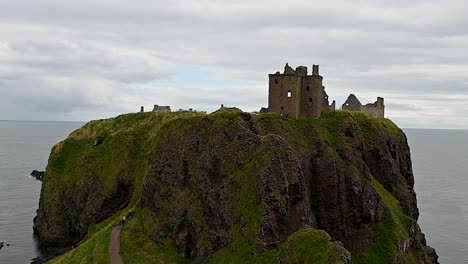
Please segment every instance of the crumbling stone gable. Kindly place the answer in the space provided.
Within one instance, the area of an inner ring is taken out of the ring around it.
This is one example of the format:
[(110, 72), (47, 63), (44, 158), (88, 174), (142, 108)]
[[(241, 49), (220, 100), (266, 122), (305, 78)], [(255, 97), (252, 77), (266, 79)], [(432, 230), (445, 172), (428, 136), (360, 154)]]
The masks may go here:
[(360, 102), (354, 94), (350, 94), (348, 98), (342, 106), (342, 110), (353, 111), (359, 111), (359, 113), (362, 109), (362, 105)]
[(283, 74), (287, 75), (288, 74), (296, 74), (296, 73), (293, 68), (291, 68), (288, 64), (287, 62), (286, 65), (285, 65)]

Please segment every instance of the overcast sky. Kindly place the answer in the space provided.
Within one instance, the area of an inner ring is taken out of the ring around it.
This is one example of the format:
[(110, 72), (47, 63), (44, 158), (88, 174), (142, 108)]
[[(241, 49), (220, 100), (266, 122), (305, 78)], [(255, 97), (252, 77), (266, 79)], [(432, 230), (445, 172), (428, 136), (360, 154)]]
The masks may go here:
[(388, 117), (404, 127), (447, 128), (468, 128), (468, 20), (465, 1), (451, 0), (442, 1), (424, 0), (362, 0), (290, 1), (264, 0), (121, 1), (116, 0), (64, 1), (0, 0), (0, 120), (58, 120), (85, 121), (138, 111), (142, 104), (149, 110), (154, 104), (169, 105), (174, 109), (187, 108), (210, 111), (217, 109), (220, 105), (237, 106), (248, 112), (267, 106), (268, 74), (282, 70), (286, 61), (292, 66), (319, 64), (329, 96), (341, 105), (350, 93), (356, 94), (362, 103), (374, 102), (377, 96), (385, 97)]

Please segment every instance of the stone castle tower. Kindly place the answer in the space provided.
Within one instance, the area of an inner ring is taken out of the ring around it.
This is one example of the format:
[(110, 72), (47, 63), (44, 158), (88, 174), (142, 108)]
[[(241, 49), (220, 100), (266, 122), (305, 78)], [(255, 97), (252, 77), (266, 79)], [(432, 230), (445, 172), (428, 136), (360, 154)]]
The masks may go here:
[[(316, 118), (320, 117), (322, 109), (334, 111), (334, 103), (328, 107), (328, 97), (325, 92), (322, 84), (323, 78), (319, 73), (319, 65), (313, 65), (312, 71), (312, 75), (308, 75), (307, 67), (303, 66), (298, 66), (295, 71), (286, 63), (283, 74), (277, 72), (274, 74), (269, 74), (269, 104), (268, 111), (278, 113), (286, 117), (297, 118), (301, 117)], [(325, 105), (325, 97), (327, 106)]]

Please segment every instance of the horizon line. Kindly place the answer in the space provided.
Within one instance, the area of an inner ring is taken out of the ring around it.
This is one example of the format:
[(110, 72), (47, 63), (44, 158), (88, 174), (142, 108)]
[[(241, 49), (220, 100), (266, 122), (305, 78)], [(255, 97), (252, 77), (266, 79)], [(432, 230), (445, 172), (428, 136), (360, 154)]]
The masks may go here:
[[(0, 122), (40, 122), (65, 123), (83, 123), (85, 124), (91, 121), (96, 120), (102, 120), (100, 119), (95, 119), (87, 121), (80, 121), (60, 120), (24, 120), (4, 119), (0, 119)], [(468, 131), (468, 128), (437, 128), (417, 127), (411, 127), (399, 126), (399, 128), (404, 129), (411, 129), (430, 130), (453, 130), (464, 131)]]

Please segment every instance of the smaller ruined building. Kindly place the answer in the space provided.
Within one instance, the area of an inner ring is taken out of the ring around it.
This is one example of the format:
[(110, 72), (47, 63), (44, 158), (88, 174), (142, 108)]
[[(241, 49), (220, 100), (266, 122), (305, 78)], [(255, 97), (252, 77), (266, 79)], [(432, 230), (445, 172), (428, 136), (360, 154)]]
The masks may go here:
[(171, 112), (171, 110), (170, 106), (164, 106), (154, 105), (154, 107), (152, 111), (153, 112)]
[(268, 111), (278, 113), (286, 117), (297, 118), (302, 117), (315, 118), (319, 118), (322, 111), (335, 111), (335, 101), (329, 106), (328, 96), (323, 85), (323, 78), (319, 73), (319, 65), (313, 65), (311, 75), (309, 75), (307, 67), (303, 66), (299, 66), (295, 70), (286, 63), (283, 73), (277, 72), (274, 74), (269, 74), (269, 101)]
[(354, 94), (351, 94), (342, 106), (342, 110), (353, 111), (362, 112), (372, 117), (377, 118), (384, 118), (385, 114), (385, 111), (384, 98), (380, 97), (378, 97), (376, 102), (363, 105), (361, 103), (358, 99)]

